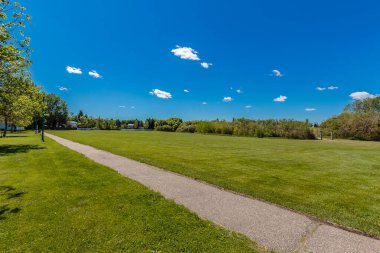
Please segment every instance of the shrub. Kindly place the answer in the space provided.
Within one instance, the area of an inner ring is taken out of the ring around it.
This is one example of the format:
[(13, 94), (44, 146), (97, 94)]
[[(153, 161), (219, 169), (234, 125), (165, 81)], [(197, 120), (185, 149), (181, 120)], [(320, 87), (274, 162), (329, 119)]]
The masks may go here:
[(160, 131), (172, 132), (173, 130), (173, 128), (171, 126), (167, 125), (162, 125), (164, 126), (159, 126), (155, 128), (155, 130)]
[(182, 126), (178, 127), (176, 131), (179, 132), (183, 132), (194, 133), (196, 129), (195, 125), (180, 125)]
[(196, 132), (201, 133), (205, 133), (203, 134), (210, 133), (215, 133), (215, 127), (213, 123), (209, 121), (200, 121), (196, 123)]

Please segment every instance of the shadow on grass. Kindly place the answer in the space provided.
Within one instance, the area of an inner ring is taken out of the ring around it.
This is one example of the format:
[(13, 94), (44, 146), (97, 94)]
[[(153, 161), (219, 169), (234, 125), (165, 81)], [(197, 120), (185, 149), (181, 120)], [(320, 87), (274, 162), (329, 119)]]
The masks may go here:
[[(7, 199), (5, 200), (10, 200), (10, 199), (22, 197), (25, 193), (26, 192), (14, 192), (17, 190), (13, 187), (9, 186), (0, 186), (0, 200)], [(8, 204), (2, 204), (4, 205), (0, 205), (0, 221), (6, 219), (7, 214), (9, 213), (13, 213), (13, 214), (17, 213), (21, 211), (21, 208), (17, 207), (12, 208), (8, 206), (10, 205)]]
[(16, 134), (12, 134), (10, 135), (6, 135), (6, 137), (2, 137), (2, 135), (0, 138), (17, 138), (21, 137), (25, 138), (30, 136), (26, 135), (20, 135)]
[(4, 156), (19, 153), (26, 153), (31, 150), (45, 149), (45, 147), (42, 147), (38, 145), (28, 145), (21, 144), (17, 145), (0, 145), (0, 156)]

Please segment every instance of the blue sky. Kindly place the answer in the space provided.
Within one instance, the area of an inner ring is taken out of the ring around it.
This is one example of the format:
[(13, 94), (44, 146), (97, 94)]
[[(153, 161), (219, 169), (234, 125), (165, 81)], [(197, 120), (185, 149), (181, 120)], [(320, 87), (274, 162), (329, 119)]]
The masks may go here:
[[(32, 72), (34, 81), (48, 92), (56, 93), (66, 100), (72, 113), (82, 108), (88, 115), (122, 119), (155, 117), (164, 118), (176, 116), (186, 120), (197, 119), (229, 119), (233, 117), (262, 118), (283, 118), (308, 119), (318, 122), (342, 111), (343, 107), (352, 100), (380, 93), (379, 79), (380, 67), (380, 4), (375, 1), (256, 1), (252, 0), (222, 1), (147, 1), (98, 0), (86, 1), (58, 1), (35, 0), (23, 2), (33, 18), (26, 32), (32, 38), (33, 60)], [(72, 68), (79, 68), (83, 74), (68, 73), (78, 71)]]

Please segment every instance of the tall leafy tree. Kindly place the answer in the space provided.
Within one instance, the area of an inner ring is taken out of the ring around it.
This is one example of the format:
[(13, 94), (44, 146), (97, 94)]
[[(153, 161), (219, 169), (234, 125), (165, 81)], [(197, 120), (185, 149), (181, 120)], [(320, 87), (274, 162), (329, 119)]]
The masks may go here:
[(0, 86), (4, 84), (6, 75), (8, 75), (24, 71), (31, 63), (29, 59), (30, 54), (30, 50), (29, 46), (30, 38), (25, 36), (23, 32), (26, 22), (31, 19), (30, 15), (26, 14), (26, 9), (17, 2), (15, 2), (8, 0), (0, 0)]
[(60, 125), (65, 124), (67, 122), (69, 114), (66, 102), (61, 99), (60, 97), (54, 94), (48, 94), (45, 96), (46, 110), (46, 123), (49, 128), (53, 129)]
[(5, 124), (5, 129), (3, 133), (3, 137), (7, 136), (6, 135), (7, 129), (7, 125), (10, 124), (22, 126), (26, 126), (31, 124), (34, 116), (37, 112), (41, 112), (44, 107), (43, 101), (42, 97), (43, 95), (40, 90), (31, 80), (30, 76), (20, 75), (9, 75), (4, 78), (2, 87), (0, 85), (0, 121), (3, 121)]
[(380, 97), (376, 97), (372, 98), (368, 98), (361, 100), (356, 100), (352, 103), (346, 106), (345, 111), (350, 111), (356, 113), (379, 113), (380, 111)]

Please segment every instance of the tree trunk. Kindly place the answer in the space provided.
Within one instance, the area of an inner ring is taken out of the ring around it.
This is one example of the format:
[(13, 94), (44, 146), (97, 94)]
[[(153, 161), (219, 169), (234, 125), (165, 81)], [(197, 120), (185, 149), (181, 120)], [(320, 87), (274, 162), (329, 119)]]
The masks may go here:
[(4, 120), (4, 124), (5, 123), (3, 134), (3, 137), (6, 137), (7, 129), (8, 122), (6, 117)]

